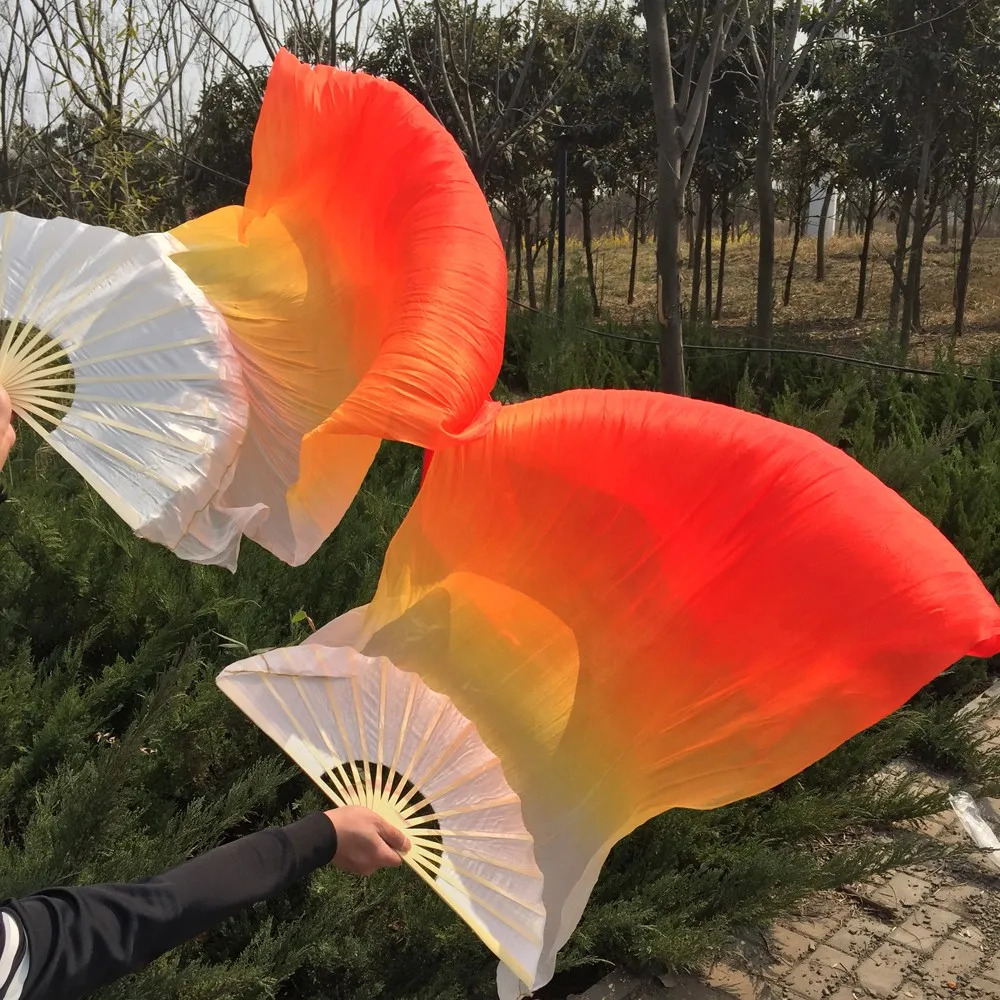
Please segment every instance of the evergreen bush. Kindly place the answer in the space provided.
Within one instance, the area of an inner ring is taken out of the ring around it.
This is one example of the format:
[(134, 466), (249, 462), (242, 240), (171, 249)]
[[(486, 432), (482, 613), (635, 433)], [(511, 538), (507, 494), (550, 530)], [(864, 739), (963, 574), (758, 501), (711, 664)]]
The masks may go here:
[[(2, 478), (12, 498), (0, 507), (0, 895), (23, 894), (50, 884), (131, 879), (155, 872), (222, 841), (321, 806), (316, 791), (215, 688), (214, 675), (251, 650), (296, 642), (305, 636), (304, 611), (318, 624), (372, 597), (385, 547), (413, 499), (419, 482), (420, 454), (403, 446), (385, 446), (342, 525), (308, 565), (292, 570), (247, 542), (238, 574), (187, 564), (133, 536), (48, 448), (26, 432)], [(937, 849), (906, 825), (943, 807), (943, 795), (927, 793), (910, 779), (874, 780), (884, 766), (902, 754), (936, 768), (975, 791), (1000, 789), (1000, 761), (974, 737), (974, 720), (954, 717), (955, 708), (990, 682), (994, 664), (959, 664), (898, 712), (771, 793), (709, 813), (673, 812), (648, 823), (614, 850), (578, 931), (561, 958), (564, 969), (603, 967), (611, 961), (648, 969), (693, 968), (745, 929), (760, 928), (811, 891), (850, 883)], [(402, 869), (359, 882), (330, 870), (164, 958), (101, 996), (134, 1000), (238, 1000), (265, 997), (300, 1000), (455, 1000), (493, 995), (493, 960), (475, 938), (421, 882)], [(753, 409), (806, 428), (847, 449), (942, 527), (995, 592), (1000, 591), (1000, 412), (994, 385), (953, 375), (935, 378), (839, 368), (819, 360), (775, 355), (770, 366), (734, 353), (690, 358), (694, 393)], [(554, 323), (514, 316), (501, 390), (509, 399), (584, 384), (645, 386), (656, 368), (649, 346), (573, 333)], [(1000, 360), (990, 359), (982, 375), (997, 378)]]

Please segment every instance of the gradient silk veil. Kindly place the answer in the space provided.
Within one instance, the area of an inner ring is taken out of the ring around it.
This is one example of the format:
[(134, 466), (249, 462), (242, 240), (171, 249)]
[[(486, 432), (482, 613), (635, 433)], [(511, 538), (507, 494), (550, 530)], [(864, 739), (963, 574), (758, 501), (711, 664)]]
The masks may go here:
[(182, 225), (170, 234), (183, 248), (172, 257), (223, 316), (242, 366), (250, 407), (248, 429), (228, 485), (216, 504), (244, 523), (244, 532), (287, 563), (298, 565), (308, 559), (338, 523), (357, 492), (382, 439), (393, 439), (436, 450), (483, 432), (495, 405), (488, 400), (502, 361), (507, 279), (504, 253), (486, 201), (454, 140), (410, 94), (392, 83), (362, 74), (300, 64), (288, 51), (280, 51), (271, 70), (253, 143), (253, 169), (244, 205), (225, 208)]
[(759, 793), (790, 777), (906, 702), (919, 688), (964, 655), (988, 656), (1000, 651), (1000, 609), (959, 553), (925, 518), (844, 453), (802, 430), (726, 407), (652, 392), (577, 391), (503, 408), (485, 437), (435, 453), (416, 502), (389, 548), (375, 599), (316, 633), (309, 642), (353, 648), (417, 673), (475, 723), (518, 796), (544, 882), (545, 930), (530, 982), (521, 982), (501, 965), (497, 981), (502, 1000), (525, 994), (552, 978), (556, 954), (576, 925), (611, 846), (645, 820), (672, 807), (708, 809)]
[(383, 438), (436, 450), (483, 433), (496, 405), (488, 400), (502, 360), (507, 279), (504, 253), (486, 201), (454, 140), (411, 95), (388, 81), (325, 67), (310, 68), (282, 50), (271, 69), (253, 142), (251, 176), (244, 205), (223, 208), (166, 233), (135, 237), (65, 219), (41, 220), (14, 213), (0, 213), (0, 381), (15, 412), (56, 448), (134, 530), (187, 560), (235, 568), (244, 532), (288, 564), (303, 563), (335, 528), (356, 494)]

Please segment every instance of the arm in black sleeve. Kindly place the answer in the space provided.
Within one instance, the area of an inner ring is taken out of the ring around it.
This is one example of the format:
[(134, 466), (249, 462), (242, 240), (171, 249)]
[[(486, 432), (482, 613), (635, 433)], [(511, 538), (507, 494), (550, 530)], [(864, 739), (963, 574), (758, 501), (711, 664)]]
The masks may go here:
[(27, 942), (29, 970), (21, 1000), (75, 1000), (137, 969), (180, 944), (195, 937), (253, 903), (269, 899), (333, 859), (337, 847), (336, 830), (324, 813), (314, 813), (289, 826), (265, 830), (208, 852), (155, 877), (124, 885), (100, 885), (49, 890), (2, 905), (18, 919)]

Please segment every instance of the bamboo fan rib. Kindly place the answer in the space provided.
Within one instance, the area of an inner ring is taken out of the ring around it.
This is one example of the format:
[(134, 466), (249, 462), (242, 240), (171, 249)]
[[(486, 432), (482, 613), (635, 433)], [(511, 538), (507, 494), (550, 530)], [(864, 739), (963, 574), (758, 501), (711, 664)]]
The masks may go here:
[(233, 564), (242, 526), (256, 511), (223, 511), (211, 505), (232, 477), (231, 469), (246, 430), (247, 404), (240, 367), (221, 317), (169, 257), (179, 245), (167, 235), (133, 236), (64, 219), (42, 220), (7, 212), (0, 215), (0, 382), (9, 394), (14, 411), (74, 467), (137, 534), (174, 549), (182, 558)]
[(334, 805), (365, 805), (408, 834), (413, 847), (403, 860), (455, 910), (503, 962), (524, 981), (531, 982), (541, 947), (544, 922), (541, 875), (535, 862), (532, 838), (524, 828), (519, 799), (505, 780), (499, 759), (484, 745), (474, 725), (443, 696), (429, 689), (416, 674), (400, 671), (386, 658), (369, 658), (348, 647), (328, 647), (311, 644), (269, 652), (232, 665), (219, 674), (218, 687), (312, 778)]

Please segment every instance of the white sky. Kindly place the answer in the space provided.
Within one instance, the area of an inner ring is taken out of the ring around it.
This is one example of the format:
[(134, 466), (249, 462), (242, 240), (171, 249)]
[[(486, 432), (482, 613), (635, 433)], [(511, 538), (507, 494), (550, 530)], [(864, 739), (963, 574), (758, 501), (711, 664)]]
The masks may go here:
[[(267, 64), (269, 60), (247, 0), (90, 0), (89, 8), (105, 18), (103, 34), (108, 61), (114, 74), (124, 69), (127, 80), (126, 101), (132, 116), (148, 115), (147, 120), (168, 132), (185, 116), (194, 112), (204, 81), (218, 78), (233, 62), (210, 37), (210, 32), (238, 59), (249, 65)], [(70, 94), (69, 75), (89, 93), (94, 83), (75, 26), (66, 28), (67, 0), (0, 0), (0, 59), (6, 59), (11, 37), (15, 39), (14, 65), (28, 65), (26, 116), (36, 127), (54, 120)], [(258, 10), (269, 31), (280, 41), (299, 17), (317, 17), (328, 26), (333, 0), (310, 3), (299, 0), (260, 0)], [(341, 0), (338, 4), (338, 35), (342, 43), (368, 38), (381, 13), (393, 10), (389, 0)], [(26, 32), (40, 24), (38, 7), (50, 14), (65, 13), (50, 20), (65, 27), (56, 29), (56, 43), (44, 32), (32, 42), (26, 54), (23, 41)], [(135, 40), (127, 54), (121, 40), (127, 2), (132, 3)]]

